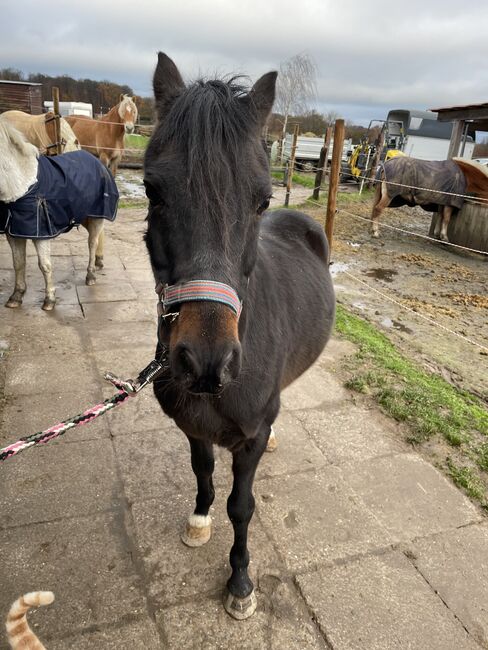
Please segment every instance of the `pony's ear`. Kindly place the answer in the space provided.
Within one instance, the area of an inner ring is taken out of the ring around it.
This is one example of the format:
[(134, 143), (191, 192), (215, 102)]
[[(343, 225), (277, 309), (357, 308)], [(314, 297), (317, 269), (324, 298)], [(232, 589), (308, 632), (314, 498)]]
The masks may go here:
[(265, 124), (273, 105), (275, 97), (276, 82), (278, 73), (275, 70), (264, 75), (256, 81), (250, 93), (251, 99), (257, 110), (261, 127)]
[(165, 109), (168, 105), (181, 91), (185, 86), (182, 78), (174, 62), (165, 54), (159, 51), (158, 56), (158, 61), (153, 79), (153, 86), (157, 109), (160, 117), (164, 114)]
[(119, 99), (119, 103), (123, 101), (122, 100), (124, 99), (124, 94), (121, 93)]

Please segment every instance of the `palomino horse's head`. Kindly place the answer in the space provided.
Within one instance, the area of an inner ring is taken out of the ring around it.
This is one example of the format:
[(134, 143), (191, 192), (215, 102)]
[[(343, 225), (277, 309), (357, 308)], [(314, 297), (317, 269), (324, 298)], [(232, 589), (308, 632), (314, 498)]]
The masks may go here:
[[(156, 280), (163, 285), (170, 285), (168, 292), (183, 297), (167, 311), (179, 310), (179, 317), (166, 328), (172, 375), (186, 389), (194, 393), (218, 393), (239, 374), (241, 365), (241, 344), (247, 317), (246, 302), (249, 280), (257, 259), (260, 214), (268, 207), (271, 191), (269, 169), (261, 132), (273, 104), (277, 73), (266, 73), (249, 92), (232, 80), (199, 81), (186, 87), (173, 61), (160, 52), (154, 78), (154, 90), (159, 120), (146, 152), (144, 181), (150, 202), (146, 240)], [(218, 294), (202, 296), (195, 280), (217, 282)], [(196, 300), (187, 298), (196, 285)], [(232, 303), (221, 304), (222, 295)], [(239, 300), (244, 308), (240, 315)]]
[(39, 150), (26, 140), (24, 136), (7, 121), (0, 120), (0, 201), (6, 203), (13, 202), (25, 195), (31, 185), (37, 181), (38, 160)]
[(118, 107), (118, 112), (121, 119), (124, 125), (126, 135), (133, 133), (135, 124), (137, 120), (138, 112), (134, 99), (127, 95), (121, 95), (120, 100)]

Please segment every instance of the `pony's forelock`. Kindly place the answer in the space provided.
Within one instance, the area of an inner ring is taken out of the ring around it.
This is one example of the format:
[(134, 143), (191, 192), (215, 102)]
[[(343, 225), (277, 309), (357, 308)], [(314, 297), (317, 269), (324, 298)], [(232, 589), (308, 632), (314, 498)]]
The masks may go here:
[(136, 122), (138, 114), (138, 110), (136, 105), (132, 98), (128, 95), (124, 95), (118, 107), (118, 111), (119, 115), (122, 119), (125, 117), (125, 112), (129, 106), (134, 116), (134, 122)]

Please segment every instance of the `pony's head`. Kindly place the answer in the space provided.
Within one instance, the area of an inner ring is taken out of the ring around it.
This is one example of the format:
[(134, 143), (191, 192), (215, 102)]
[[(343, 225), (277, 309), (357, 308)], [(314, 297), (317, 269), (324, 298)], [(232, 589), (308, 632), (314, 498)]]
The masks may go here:
[(24, 136), (8, 122), (0, 119), (0, 201), (7, 203), (14, 202), (26, 194), (28, 190), (37, 180), (38, 160), (39, 151), (35, 146), (25, 140)]
[(134, 99), (127, 95), (120, 95), (120, 101), (118, 105), (118, 112), (121, 119), (124, 125), (126, 135), (133, 133), (135, 124), (137, 120), (138, 112)]
[[(168, 294), (174, 297), (169, 311), (179, 311), (179, 317), (165, 328), (173, 377), (186, 389), (195, 393), (217, 393), (240, 373), (241, 343), (247, 317), (246, 302), (249, 280), (257, 259), (260, 214), (268, 207), (271, 191), (268, 163), (261, 136), (262, 130), (273, 104), (277, 74), (273, 71), (261, 77), (249, 91), (235, 79), (200, 81), (186, 87), (178, 70), (172, 60), (160, 52), (154, 78), (154, 88), (158, 121), (146, 153), (144, 182), (150, 203), (146, 241), (157, 282), (170, 287)], [(245, 307), (240, 314), (239, 301)]]

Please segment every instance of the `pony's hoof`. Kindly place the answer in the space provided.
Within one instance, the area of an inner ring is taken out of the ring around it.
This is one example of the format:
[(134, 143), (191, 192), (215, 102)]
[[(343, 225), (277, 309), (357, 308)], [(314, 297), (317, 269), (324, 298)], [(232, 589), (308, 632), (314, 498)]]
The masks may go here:
[(187, 522), (185, 531), (182, 533), (181, 538), (184, 544), (190, 547), (198, 547), (207, 543), (211, 536), (211, 518), (208, 514), (207, 516), (191, 514)]
[(99, 256), (96, 256), (95, 259), (95, 265), (97, 269), (102, 269), (104, 266), (103, 261), (103, 257)]
[(54, 299), (45, 298), (44, 303), (43, 301), (42, 309), (45, 311), (50, 311), (54, 309), (56, 300)]
[(86, 281), (85, 281), (87, 286), (91, 286), (95, 284), (96, 282), (96, 277), (94, 273), (90, 272), (88, 272), (86, 277)]
[(371, 234), (372, 237), (375, 238), (379, 238), (379, 233), (375, 231), (374, 230)]
[(446, 243), (449, 243), (449, 239), (448, 239), (447, 235), (443, 235), (441, 234), (439, 238), (442, 241)]
[(22, 303), (22, 300), (13, 299), (12, 297), (10, 298), (9, 298), (5, 304), (5, 307), (8, 308), (17, 308), (21, 307)]
[(240, 598), (233, 595), (226, 589), (224, 593), (223, 604), (226, 611), (229, 615), (238, 620), (244, 620), (252, 616), (257, 608), (257, 598), (254, 589), (246, 598)]
[(273, 428), (271, 428), (271, 432), (269, 437), (265, 451), (270, 453), (275, 451), (276, 450), (278, 445), (275, 433), (274, 432)]

